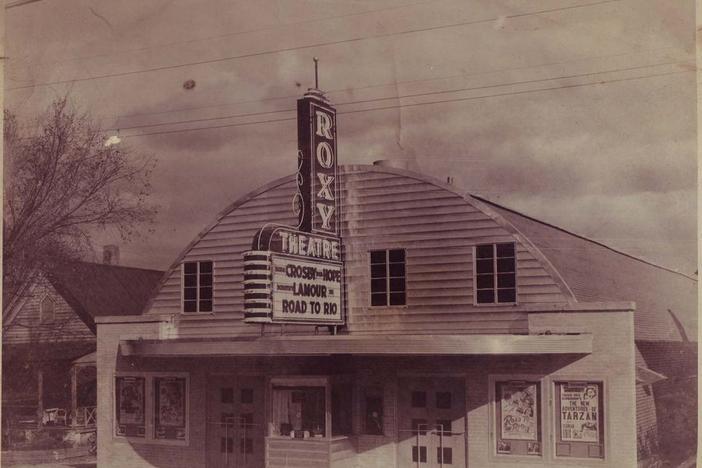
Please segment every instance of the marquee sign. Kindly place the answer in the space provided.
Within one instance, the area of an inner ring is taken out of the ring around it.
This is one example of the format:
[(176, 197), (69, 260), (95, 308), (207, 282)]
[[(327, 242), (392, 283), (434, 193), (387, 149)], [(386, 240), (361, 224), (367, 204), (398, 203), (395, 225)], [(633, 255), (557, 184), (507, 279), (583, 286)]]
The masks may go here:
[(291, 323), (300, 322), (322, 324), (342, 324), (342, 274), (341, 247), (339, 238), (303, 232), (287, 226), (269, 224), (260, 229), (254, 238), (252, 249), (244, 254), (245, 321), (251, 323)]
[(272, 255), (272, 307), (271, 314), (273, 321), (327, 322), (338, 323), (341, 319), (341, 265), (328, 265), (281, 256)]
[(248, 323), (299, 323), (337, 325), (344, 324), (343, 303), (343, 272), (341, 240), (339, 236), (338, 183), (336, 135), (336, 113), (319, 90), (310, 90), (298, 103), (298, 170), (297, 179), (298, 191), (293, 201), (293, 208), (299, 220), (296, 227), (273, 224), (265, 225), (255, 234), (251, 250), (244, 253), (244, 321)]

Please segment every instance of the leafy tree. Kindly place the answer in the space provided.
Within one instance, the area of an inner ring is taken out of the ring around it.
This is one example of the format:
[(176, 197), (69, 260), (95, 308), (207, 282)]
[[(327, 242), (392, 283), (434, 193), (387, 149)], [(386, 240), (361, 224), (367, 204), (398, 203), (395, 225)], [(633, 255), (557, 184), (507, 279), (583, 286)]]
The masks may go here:
[(37, 272), (48, 271), (55, 262), (80, 258), (92, 250), (91, 236), (97, 229), (116, 228), (125, 241), (138, 233), (137, 228), (153, 221), (156, 209), (147, 202), (150, 189), (150, 177), (155, 165), (155, 158), (135, 153), (121, 144), (114, 144), (114, 138), (107, 140), (104, 133), (87, 114), (76, 111), (65, 97), (55, 100), (38, 121), (37, 129), (31, 132), (22, 132), (15, 116), (6, 110), (4, 124), (3, 299), (3, 314)]

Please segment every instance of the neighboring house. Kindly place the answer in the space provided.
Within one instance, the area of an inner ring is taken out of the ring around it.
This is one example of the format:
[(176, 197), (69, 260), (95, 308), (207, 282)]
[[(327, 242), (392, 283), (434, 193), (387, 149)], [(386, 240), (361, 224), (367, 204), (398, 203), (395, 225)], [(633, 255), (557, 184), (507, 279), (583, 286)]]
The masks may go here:
[(3, 317), (2, 410), (4, 430), (19, 426), (27, 427), (65, 423), (71, 425), (88, 425), (94, 422), (96, 382), (95, 362), (96, 336), (95, 318), (104, 315), (114, 316), (127, 315), (142, 308), (163, 272), (105, 264), (81, 262), (63, 263), (49, 272), (37, 274), (35, 280), (27, 285)]

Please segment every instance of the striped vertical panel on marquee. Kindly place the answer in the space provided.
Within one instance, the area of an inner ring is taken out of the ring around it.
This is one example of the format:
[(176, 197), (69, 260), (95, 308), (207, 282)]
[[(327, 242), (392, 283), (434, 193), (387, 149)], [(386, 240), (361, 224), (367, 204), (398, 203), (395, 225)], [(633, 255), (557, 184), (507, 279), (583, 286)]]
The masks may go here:
[(272, 316), (272, 286), (271, 255), (270, 251), (252, 250), (244, 253), (244, 316), (247, 322), (251, 322), (270, 323)]

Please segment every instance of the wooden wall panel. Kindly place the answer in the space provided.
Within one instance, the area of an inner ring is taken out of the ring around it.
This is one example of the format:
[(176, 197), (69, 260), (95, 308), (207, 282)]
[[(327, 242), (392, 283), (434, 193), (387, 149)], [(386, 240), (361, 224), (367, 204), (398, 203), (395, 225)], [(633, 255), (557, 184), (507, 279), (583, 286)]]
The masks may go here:
[[(490, 306), (475, 306), (473, 290), (473, 246), (478, 243), (515, 241), (514, 234), (461, 196), (426, 181), (393, 173), (351, 168), (340, 171), (342, 233), (346, 263), (348, 327), (352, 333), (372, 333), (383, 331), (402, 333), (417, 333), (421, 331), (475, 333), (526, 331), (526, 316), (490, 311)], [(221, 336), (259, 333), (261, 328), (241, 322), (243, 314), (243, 252), (249, 249), (255, 231), (266, 223), (295, 224), (290, 205), (296, 186), (292, 178), (286, 182), (260, 193), (226, 214), (184, 254), (184, 260), (215, 260), (215, 314), (181, 317), (176, 332), (178, 336)], [(369, 249), (405, 248), (407, 252), (407, 305), (403, 307), (369, 308)], [(517, 242), (518, 304), (567, 302), (568, 298), (528, 247)], [(180, 267), (176, 266), (154, 300), (150, 312), (179, 314), (180, 310)], [(310, 330), (310, 327), (297, 327), (296, 330)], [(485, 312), (491, 317), (484, 320)]]
[[(3, 344), (13, 344), (47, 342), (76, 341), (95, 341), (95, 336), (87, 326), (75, 313), (71, 306), (60, 296), (49, 282), (40, 278), (31, 290), (17, 315), (9, 326), (3, 333)], [(40, 322), (40, 303), (46, 297), (50, 297), (54, 303), (54, 321)]]

